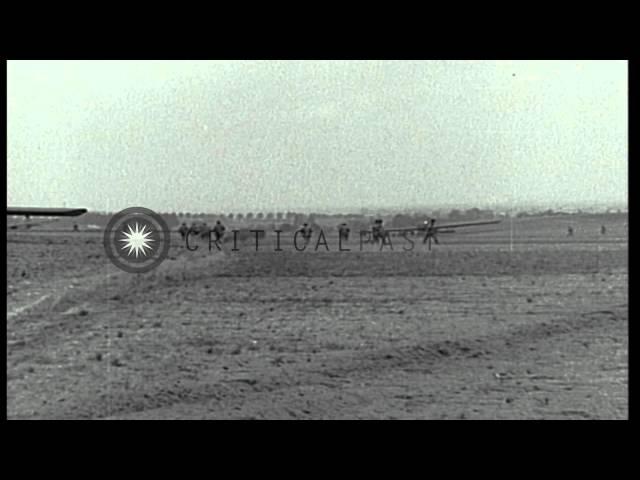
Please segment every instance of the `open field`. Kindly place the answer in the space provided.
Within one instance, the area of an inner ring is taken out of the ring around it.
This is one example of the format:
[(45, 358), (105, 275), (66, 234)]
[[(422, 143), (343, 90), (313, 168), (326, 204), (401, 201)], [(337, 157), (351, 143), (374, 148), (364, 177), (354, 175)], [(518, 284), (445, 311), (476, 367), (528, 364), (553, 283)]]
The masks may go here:
[[(305, 419), (383, 418), (414, 419), (616, 419), (628, 417), (628, 245), (625, 218), (615, 217), (607, 221), (607, 235), (599, 235), (601, 217), (522, 218), (480, 232), (440, 235), (441, 244), (429, 252), (416, 236), (414, 250), (404, 252), (402, 239), (393, 238), (394, 250), (365, 245), (361, 252), (357, 235), (352, 235), (349, 252), (338, 252), (336, 234), (327, 234), (329, 248), (299, 252), (292, 250), (291, 235), (282, 234), (281, 252), (274, 252), (274, 235), (261, 240), (257, 253), (253, 238), (243, 243), (238, 252), (209, 250), (204, 242), (196, 253), (187, 251), (176, 236), (169, 258), (157, 269), (143, 276), (124, 273), (109, 263), (103, 251), (101, 233), (36, 232), (7, 233), (7, 411), (9, 418), (194, 419), (252, 418)], [(565, 236), (568, 223), (575, 227), (575, 237)]]

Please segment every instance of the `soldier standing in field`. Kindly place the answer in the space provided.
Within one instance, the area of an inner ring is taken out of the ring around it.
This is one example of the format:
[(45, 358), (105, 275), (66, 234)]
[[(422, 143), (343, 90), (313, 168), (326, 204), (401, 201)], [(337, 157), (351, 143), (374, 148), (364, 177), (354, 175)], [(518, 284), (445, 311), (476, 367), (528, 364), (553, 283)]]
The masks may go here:
[(215, 237), (215, 240), (218, 241), (222, 239), (224, 235), (224, 233), (226, 229), (224, 225), (222, 224), (220, 220), (218, 220), (215, 225), (213, 229)]
[(339, 232), (339, 238), (343, 240), (348, 241), (348, 240), (350, 229), (348, 228), (346, 223), (341, 223), (338, 228)]
[(376, 244), (378, 243), (378, 241), (383, 239), (384, 231), (383, 224), (381, 219), (375, 219), (374, 224), (371, 228), (372, 238), (372, 242)]
[(210, 228), (207, 224), (206, 222), (202, 222), (201, 226), (199, 231), (201, 238), (208, 238), (209, 236)]
[(312, 229), (309, 227), (308, 223), (304, 223), (302, 227), (299, 231), (300, 231), (304, 239), (306, 246), (310, 241), (312, 233)]
[(186, 224), (186, 222), (182, 222), (182, 223), (178, 230), (183, 240), (184, 240), (189, 230), (189, 228)]
[(428, 242), (429, 251), (431, 248), (431, 240), (433, 240), (435, 244), (439, 244), (436, 233), (435, 222), (437, 221), (433, 218), (426, 222), (426, 228), (425, 235), (423, 239), (423, 244)]

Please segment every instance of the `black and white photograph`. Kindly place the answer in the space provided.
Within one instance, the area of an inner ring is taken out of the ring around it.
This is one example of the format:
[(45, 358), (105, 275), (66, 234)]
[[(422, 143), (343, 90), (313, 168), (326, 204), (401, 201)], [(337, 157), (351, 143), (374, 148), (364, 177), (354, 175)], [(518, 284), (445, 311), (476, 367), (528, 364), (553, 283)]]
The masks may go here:
[(7, 419), (12, 420), (625, 420), (629, 419), (628, 166), (628, 60), (7, 60)]

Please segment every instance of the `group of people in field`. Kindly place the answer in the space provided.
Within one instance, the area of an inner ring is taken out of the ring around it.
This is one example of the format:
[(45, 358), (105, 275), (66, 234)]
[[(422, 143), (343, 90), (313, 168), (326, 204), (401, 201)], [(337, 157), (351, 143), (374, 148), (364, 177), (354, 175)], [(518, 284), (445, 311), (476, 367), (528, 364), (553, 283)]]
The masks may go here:
[[(299, 228), (296, 232), (300, 234), (304, 241), (304, 245), (308, 245), (310, 241), (312, 236), (313, 230), (308, 223), (303, 223), (302, 227)], [(341, 241), (348, 241), (349, 237), (350, 231), (346, 223), (341, 223), (343, 224), (338, 225), (338, 234)]]
[[(190, 232), (193, 234), (200, 235), (204, 238), (213, 233), (215, 242), (223, 239), (226, 229), (220, 220), (217, 220), (214, 226), (210, 228), (204, 221), (200, 224), (193, 224), (189, 227), (186, 222), (182, 222), (178, 230), (183, 240), (188, 236)], [(306, 246), (309, 243), (313, 234), (313, 230), (308, 223), (305, 223), (295, 231), (301, 236)], [(349, 239), (350, 230), (345, 222), (338, 226), (338, 231), (340, 239), (346, 241)]]
[(183, 222), (180, 226), (178, 230), (183, 240), (185, 239), (190, 232), (201, 235), (202, 237), (206, 237), (213, 233), (216, 242), (223, 239), (226, 228), (219, 219), (213, 227), (209, 227), (204, 221), (201, 225), (192, 225), (191, 227), (187, 226), (186, 222)]
[[(226, 228), (219, 219), (214, 226), (210, 227), (204, 222), (199, 225), (192, 225), (190, 228), (184, 221), (180, 226), (178, 230), (184, 240), (190, 231), (195, 234), (199, 234), (204, 237), (208, 236), (213, 233), (215, 241), (221, 241), (225, 234)], [(381, 219), (377, 219), (372, 226), (370, 240), (375, 243), (383, 241), (386, 233)], [(309, 243), (313, 234), (313, 230), (308, 223), (304, 223), (296, 232), (300, 234), (304, 241), (305, 245)], [(346, 223), (341, 223), (338, 227), (338, 233), (340, 241), (348, 241), (350, 230)], [(435, 235), (435, 218), (425, 222), (427, 231), (427, 235), (425, 235), (425, 240), (431, 236), (437, 242), (437, 238)], [(571, 237), (574, 236), (575, 231), (573, 226), (568, 226), (567, 232), (567, 236)], [(605, 235), (607, 230), (604, 224), (600, 228), (601, 235)], [(74, 230), (77, 230), (77, 225), (74, 225)]]
[[(191, 233), (197, 235), (204, 237), (208, 237), (211, 233), (215, 236), (212, 238), (216, 241), (222, 240), (225, 234), (226, 228), (219, 219), (214, 226), (210, 227), (204, 222), (198, 222), (188, 226), (186, 222), (182, 222), (178, 230), (183, 240)], [(385, 230), (382, 219), (376, 219), (373, 224), (370, 231), (369, 241), (375, 243), (383, 241), (388, 234)], [(303, 223), (303, 225), (296, 230), (296, 234), (301, 236), (305, 246), (311, 241), (313, 230), (311, 226), (307, 223)], [(337, 226), (339, 241), (349, 241), (350, 229), (346, 223), (342, 223)], [(424, 223), (428, 233), (435, 234), (435, 218)], [(437, 238), (433, 236), (437, 243)]]

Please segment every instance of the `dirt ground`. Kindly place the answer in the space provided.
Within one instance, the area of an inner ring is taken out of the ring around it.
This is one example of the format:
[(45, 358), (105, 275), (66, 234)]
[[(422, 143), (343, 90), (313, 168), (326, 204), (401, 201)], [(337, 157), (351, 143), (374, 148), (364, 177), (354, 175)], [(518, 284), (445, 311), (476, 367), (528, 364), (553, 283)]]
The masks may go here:
[(99, 234), (7, 233), (7, 416), (12, 419), (622, 419), (628, 417), (628, 244), (623, 224), (611, 226), (606, 238), (585, 235), (566, 238), (564, 228), (552, 239), (524, 221), (497, 231), (447, 237), (431, 252), (418, 243), (413, 251), (377, 251), (370, 245), (360, 252), (354, 239), (351, 252), (337, 252), (335, 239), (330, 239), (331, 251), (294, 252), (285, 241), (282, 253), (266, 246), (257, 253), (251, 240), (238, 252), (186, 251), (177, 238), (168, 258), (157, 270), (141, 275), (123, 273), (106, 260)]

